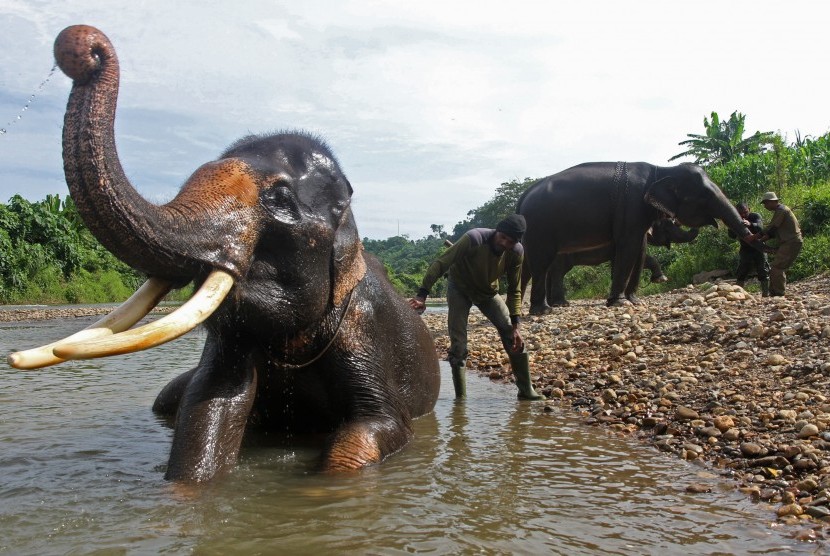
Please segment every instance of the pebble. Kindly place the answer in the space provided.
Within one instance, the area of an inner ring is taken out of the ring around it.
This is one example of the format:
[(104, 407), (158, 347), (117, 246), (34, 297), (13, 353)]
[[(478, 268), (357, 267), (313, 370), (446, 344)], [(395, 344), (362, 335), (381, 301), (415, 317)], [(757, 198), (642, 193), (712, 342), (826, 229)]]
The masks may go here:
[[(685, 287), (659, 295), (641, 296), (641, 304), (608, 309), (602, 300), (571, 300), (570, 305), (543, 316), (524, 316), (521, 329), (530, 355), (535, 387), (550, 396), (543, 409), (569, 408), (609, 430), (626, 430), (628, 438), (640, 440), (682, 459), (693, 459), (728, 477), (750, 497), (782, 505), (777, 512), (782, 523), (803, 523), (803, 519), (830, 521), (830, 347), (830, 324), (830, 274), (788, 284), (786, 298), (762, 298), (733, 284), (721, 282)], [(494, 327), (475, 311), (469, 321), (470, 356), (468, 366), (497, 381), (512, 383), (513, 379)], [(436, 340), (439, 356), (447, 355), (446, 314), (423, 314)], [(803, 494), (789, 503), (780, 502), (787, 488)], [(813, 498), (809, 504), (800, 505), (807, 495)]]

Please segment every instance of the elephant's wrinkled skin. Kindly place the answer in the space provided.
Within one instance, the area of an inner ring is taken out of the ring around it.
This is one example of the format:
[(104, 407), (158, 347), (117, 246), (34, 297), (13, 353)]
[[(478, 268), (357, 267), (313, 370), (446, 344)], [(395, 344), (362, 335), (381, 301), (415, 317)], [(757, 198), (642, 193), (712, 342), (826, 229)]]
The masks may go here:
[[(350, 208), (352, 189), (331, 152), (322, 142), (302, 132), (246, 137), (230, 147), (220, 158), (197, 169), (173, 201), (160, 207), (146, 202), (125, 177), (116, 153), (113, 128), (119, 76), (118, 62), (110, 41), (98, 30), (84, 25), (64, 29), (55, 42), (56, 62), (74, 80), (64, 126), (64, 165), (69, 189), (85, 222), (104, 245), (134, 269), (180, 286), (192, 280), (199, 286), (213, 270), (233, 278), (232, 290), (205, 322), (208, 337), (198, 366), (170, 382), (158, 396), (153, 410), (175, 418), (175, 429), (166, 477), (176, 481), (206, 481), (235, 465), (246, 428), (253, 422), (286, 433), (331, 433), (322, 453), (321, 466), (324, 470), (354, 469), (380, 461), (403, 447), (412, 438), (411, 420), (432, 411), (439, 391), (439, 368), (431, 336), (422, 321), (392, 288), (380, 263), (364, 253)], [(55, 350), (63, 358), (71, 349)]]
[(720, 189), (698, 165), (686, 164), (670, 167), (660, 167), (642, 162), (629, 163), (598, 162), (581, 164), (540, 180), (527, 189), (517, 203), (517, 212), (525, 216), (528, 227), (523, 239), (531, 280), (531, 314), (544, 314), (552, 310), (545, 300), (547, 271), (559, 254), (569, 254), (610, 247), (613, 254), (611, 290), (608, 299), (608, 306), (619, 303), (623, 294), (633, 302), (637, 302), (633, 286), (639, 283), (648, 229), (662, 216), (674, 217), (681, 225), (698, 228), (707, 225), (717, 225), (715, 219), (720, 219), (741, 238), (750, 234), (735, 209)]
[[(575, 266), (594, 266), (610, 261), (613, 254), (612, 249), (609, 245), (598, 249), (565, 254), (561, 253), (556, 256), (547, 273), (547, 303), (551, 306), (567, 306), (564, 281), (566, 274)], [(647, 244), (670, 248), (672, 243), (685, 243), (693, 241), (700, 231), (696, 228), (685, 230), (668, 218), (661, 218), (652, 227), (647, 235)], [(662, 270), (657, 259), (646, 253), (644, 261), (644, 267), (650, 270), (652, 281), (667, 280), (662, 274)], [(636, 294), (638, 284), (626, 284), (626, 292), (631, 291)], [(529, 270), (526, 266), (522, 273), (529, 275)]]

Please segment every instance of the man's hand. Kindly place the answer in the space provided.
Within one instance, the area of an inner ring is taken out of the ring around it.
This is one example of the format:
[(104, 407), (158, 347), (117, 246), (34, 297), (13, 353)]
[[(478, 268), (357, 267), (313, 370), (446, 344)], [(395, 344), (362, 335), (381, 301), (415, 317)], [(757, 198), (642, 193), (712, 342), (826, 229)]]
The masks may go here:
[(513, 329), (513, 338), (512, 353), (519, 353), (523, 350), (524, 346), (524, 342), (522, 337), (519, 331), (519, 326), (514, 324)]
[(421, 314), (425, 311), (426, 307), (425, 302), (425, 298), (420, 297), (415, 297), (411, 298), (408, 302), (411, 308), (419, 314)]

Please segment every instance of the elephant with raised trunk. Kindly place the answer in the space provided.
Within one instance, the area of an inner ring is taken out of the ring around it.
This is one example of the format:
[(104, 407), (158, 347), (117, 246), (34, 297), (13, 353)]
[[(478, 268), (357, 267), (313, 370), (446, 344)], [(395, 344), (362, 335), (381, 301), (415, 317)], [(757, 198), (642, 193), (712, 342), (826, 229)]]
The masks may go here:
[[(233, 144), (216, 160), (199, 167), (172, 201), (159, 207), (146, 201), (127, 180), (116, 152), (113, 130), (120, 69), (113, 46), (104, 34), (88, 25), (66, 28), (54, 42), (57, 64), (74, 81), (64, 123), (63, 150), (66, 180), (82, 218), (100, 242), (130, 266), (150, 276), (149, 281), (114, 313), (75, 335), (42, 348), (11, 354), (8, 362), (18, 368), (35, 368), (71, 359), (92, 358), (149, 348), (180, 336), (202, 322), (208, 333), (199, 365), (173, 379), (159, 394), (153, 410), (174, 419), (174, 434), (166, 475), (172, 481), (205, 482), (235, 465), (246, 429), (253, 423), (284, 433), (330, 433), (322, 448), (320, 469), (332, 471), (354, 469), (378, 462), (405, 446), (412, 436), (412, 420), (432, 411), (439, 392), (439, 368), (433, 341), (424, 323), (392, 288), (380, 263), (364, 252), (350, 207), (352, 187), (326, 144), (303, 132), (246, 137)], [(193, 281), (199, 290), (175, 313), (142, 327), (131, 329), (170, 289)]]
[[(547, 273), (547, 286), (546, 301), (551, 306), (567, 306), (564, 281), (567, 274), (574, 266), (594, 266), (610, 261), (613, 255), (612, 247), (610, 245), (597, 249), (566, 254), (562, 253), (556, 255)], [(670, 248), (672, 243), (687, 243), (693, 241), (699, 234), (699, 228), (693, 228), (686, 230), (679, 226), (670, 218), (660, 218), (650, 229), (645, 236), (648, 245)], [(663, 274), (659, 261), (650, 254), (646, 254), (644, 260), (644, 267), (651, 272), (651, 282), (664, 282), (669, 279)], [(523, 270), (523, 284), (526, 288), (525, 274), (529, 278), (529, 269), (525, 266)], [(638, 284), (626, 284), (626, 291), (632, 289), (636, 292)]]
[[(617, 305), (624, 301), (638, 302), (636, 295), (644, 260), (647, 231), (659, 218), (667, 216), (685, 226), (697, 228), (707, 225), (717, 226), (716, 218), (722, 221), (741, 239), (751, 235), (734, 207), (719, 188), (698, 165), (690, 164), (661, 167), (642, 162), (596, 162), (581, 164), (540, 180), (528, 188), (517, 202), (517, 212), (526, 217), (527, 229), (523, 241), (531, 282), (530, 314), (548, 314), (552, 308), (545, 302), (547, 273), (557, 256), (607, 248), (612, 254), (612, 283), (607, 305)], [(760, 249), (759, 241), (752, 244)]]

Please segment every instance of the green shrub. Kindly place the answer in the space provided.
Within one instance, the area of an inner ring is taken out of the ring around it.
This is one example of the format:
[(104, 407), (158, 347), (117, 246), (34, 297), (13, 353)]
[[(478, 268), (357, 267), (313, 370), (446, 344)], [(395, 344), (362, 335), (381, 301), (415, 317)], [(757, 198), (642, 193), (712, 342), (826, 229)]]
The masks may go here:
[(824, 235), (805, 237), (802, 250), (792, 266), (787, 272), (787, 278), (791, 281), (797, 281), (823, 272), (827, 272), (830, 268), (830, 235)]
[(805, 195), (800, 207), (795, 208), (800, 213), (799, 222), (800, 226), (804, 235), (809, 236), (830, 232), (830, 183), (826, 183), (813, 188)]

